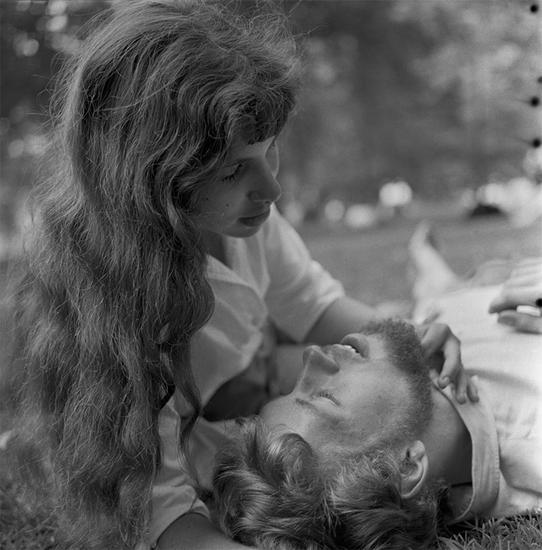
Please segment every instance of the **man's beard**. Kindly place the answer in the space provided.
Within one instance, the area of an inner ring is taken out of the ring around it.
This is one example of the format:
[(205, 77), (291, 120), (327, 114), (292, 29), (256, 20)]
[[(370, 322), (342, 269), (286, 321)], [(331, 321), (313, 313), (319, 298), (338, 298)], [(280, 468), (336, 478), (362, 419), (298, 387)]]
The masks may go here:
[(399, 372), (406, 378), (410, 392), (408, 403), (404, 403), (404, 408), (400, 411), (389, 411), (394, 418), (388, 425), (388, 428), (372, 437), (364, 444), (364, 448), (379, 446), (393, 447), (411, 437), (420, 436), (428, 425), (432, 417), (433, 403), (430, 377), (428, 368), (424, 360), (422, 347), (413, 327), (405, 321), (393, 319), (387, 319), (379, 321), (371, 322), (359, 332), (366, 335), (376, 335), (381, 337), (385, 343), (390, 359)]

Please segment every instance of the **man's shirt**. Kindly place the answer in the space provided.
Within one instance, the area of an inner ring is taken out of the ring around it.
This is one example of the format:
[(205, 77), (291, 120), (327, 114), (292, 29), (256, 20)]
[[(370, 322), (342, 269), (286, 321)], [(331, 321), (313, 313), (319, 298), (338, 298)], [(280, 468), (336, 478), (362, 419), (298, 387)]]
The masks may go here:
[(521, 333), (497, 323), (496, 316), (487, 313), (490, 301), (499, 293), (499, 285), (464, 289), (449, 293), (436, 301), (436, 307), (439, 312), (438, 321), (448, 324), (461, 341), (462, 360), (466, 370), (474, 379), (480, 393), (480, 403), (457, 404), (448, 388), (443, 392), (449, 399), (461, 417), (470, 433), (472, 441), (472, 486), (452, 488), (451, 502), (456, 522), (475, 515), (497, 517), (515, 514), (542, 507), (542, 335)]

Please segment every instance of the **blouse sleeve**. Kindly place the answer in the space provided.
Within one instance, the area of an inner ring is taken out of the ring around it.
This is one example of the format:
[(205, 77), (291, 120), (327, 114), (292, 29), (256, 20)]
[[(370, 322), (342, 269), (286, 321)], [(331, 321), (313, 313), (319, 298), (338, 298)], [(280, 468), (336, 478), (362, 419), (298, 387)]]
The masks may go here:
[(317, 262), (312, 259), (307, 248), (298, 234), (293, 228), (274, 208), (265, 230), (265, 251), (270, 282), (265, 299), (271, 319), (283, 330), (298, 342), (302, 342), (307, 334), (327, 307), (345, 294), (341, 284), (335, 279)]
[(159, 429), (162, 445), (162, 462), (154, 482), (152, 492), (152, 508), (148, 536), (147, 547), (152, 547), (166, 528), (177, 519), (187, 513), (199, 513), (209, 518), (209, 511), (203, 502), (198, 498), (195, 487), (195, 482), (180, 455), (177, 443), (177, 437), (180, 418), (173, 405), (173, 398), (163, 407), (159, 417)]

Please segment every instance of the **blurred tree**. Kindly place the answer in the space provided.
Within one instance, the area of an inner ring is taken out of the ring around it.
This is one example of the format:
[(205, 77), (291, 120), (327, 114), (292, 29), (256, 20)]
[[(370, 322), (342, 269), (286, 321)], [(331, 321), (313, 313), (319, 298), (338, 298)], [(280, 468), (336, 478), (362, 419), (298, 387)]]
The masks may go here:
[(82, 24), (109, 5), (108, 0), (3, 0), (0, 4), (0, 64), (2, 75), (0, 82), (0, 159), (2, 170), (0, 174), (0, 202), (16, 202), (31, 184), (35, 159), (39, 157), (45, 147), (47, 124), (47, 111), (51, 90), (51, 81), (64, 56), (79, 46), (77, 35)]
[(452, 3), (441, 0), (431, 2), (416, 2), (396, 3), (396, 17), (402, 20), (423, 20), (428, 31), (437, 41), (437, 47), (419, 63), (418, 70), (424, 77), (428, 85), (428, 95), (437, 98), (453, 95), (455, 104), (454, 117), (450, 122), (456, 138), (449, 144), (449, 152), (464, 160), (477, 184), (483, 183), (493, 174), (510, 177), (512, 170), (520, 170), (521, 160), (526, 152), (526, 144), (520, 140), (541, 131), (542, 113), (528, 108), (528, 98), (536, 89), (536, 77), (541, 69), (542, 34), (539, 17), (530, 12), (528, 4), (523, 2), (495, 1), (491, 2), (458, 0)]
[[(540, 14), (531, 14), (526, 3), (519, 0), (373, 0), (280, 0), (301, 40), (306, 78), (298, 113), (282, 139), (282, 174), (286, 201), (296, 198), (317, 211), (325, 197), (337, 197), (356, 202), (375, 200), (380, 186), (389, 179), (404, 178), (419, 195), (446, 196), (462, 187), (479, 185), (491, 178), (507, 178), (518, 174), (528, 145), (524, 141), (540, 134), (541, 110), (530, 108), (525, 100), (541, 92), (535, 78), (542, 74)], [(0, 57), (2, 76), (0, 83), (0, 201), (11, 201), (31, 184), (33, 161), (44, 147), (51, 79), (64, 56), (78, 46), (79, 26), (114, 2), (107, 0), (2, 0), (0, 4)]]
[(302, 174), (303, 185), (313, 185), (320, 196), (331, 194), (353, 200), (372, 200), (382, 182), (395, 177), (405, 178), (421, 195), (446, 196), (460, 188), (477, 186), (492, 178), (506, 178), (519, 174), (527, 146), (524, 140), (540, 132), (541, 111), (534, 117), (525, 100), (536, 91), (536, 76), (541, 70), (539, 53), (542, 49), (539, 19), (531, 13), (525, 3), (506, 0), (437, 0), (340, 1), (314, 1), (284, 3), (302, 34), (310, 32), (306, 39), (308, 84), (298, 119), (294, 121), (285, 155), (285, 170), (290, 165), (289, 156), (298, 157), (298, 144), (303, 142), (309, 156), (294, 161), (296, 174)]

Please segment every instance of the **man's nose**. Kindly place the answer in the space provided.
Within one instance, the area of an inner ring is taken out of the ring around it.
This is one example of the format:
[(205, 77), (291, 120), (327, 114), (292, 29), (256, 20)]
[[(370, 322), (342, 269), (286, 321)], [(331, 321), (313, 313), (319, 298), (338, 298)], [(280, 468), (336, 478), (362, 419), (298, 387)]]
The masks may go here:
[(277, 201), (281, 194), (281, 187), (277, 180), (270, 169), (266, 167), (257, 176), (256, 182), (253, 188), (249, 191), (248, 196), (252, 202), (259, 203), (269, 204)]
[(340, 367), (338, 363), (320, 347), (315, 345), (307, 347), (303, 354), (303, 361), (307, 373), (324, 374), (322, 375), (332, 376), (340, 371)]
[(299, 381), (299, 388), (303, 391), (311, 391), (315, 388), (319, 387), (326, 380), (338, 373), (340, 369), (339, 365), (318, 346), (309, 346), (304, 350), (303, 357), (304, 368)]

